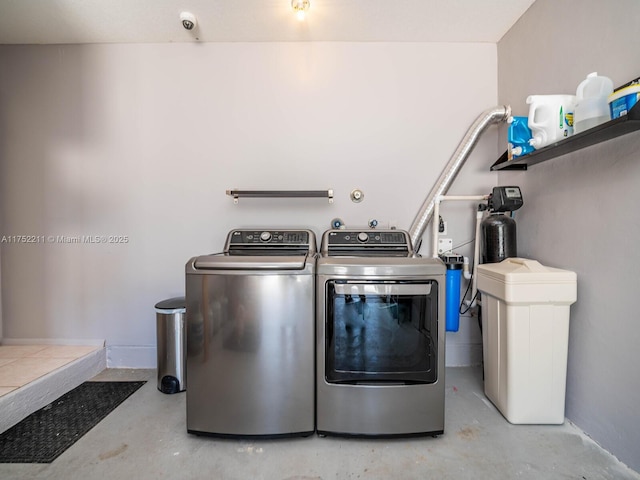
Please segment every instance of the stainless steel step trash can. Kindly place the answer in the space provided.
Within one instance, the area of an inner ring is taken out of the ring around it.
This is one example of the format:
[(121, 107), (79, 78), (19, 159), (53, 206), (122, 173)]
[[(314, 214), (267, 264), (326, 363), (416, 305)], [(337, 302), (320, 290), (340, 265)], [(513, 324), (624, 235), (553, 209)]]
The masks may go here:
[(155, 306), (156, 313), (157, 353), (157, 368), (158, 390), (166, 394), (172, 394), (186, 390), (185, 362), (186, 356), (186, 343), (185, 320), (186, 306), (185, 297), (175, 297), (158, 302)]

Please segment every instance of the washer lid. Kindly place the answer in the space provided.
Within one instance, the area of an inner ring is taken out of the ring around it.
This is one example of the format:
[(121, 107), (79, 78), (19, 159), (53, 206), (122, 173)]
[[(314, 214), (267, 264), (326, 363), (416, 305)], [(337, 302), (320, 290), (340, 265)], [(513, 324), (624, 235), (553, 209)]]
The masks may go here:
[(261, 255), (244, 256), (236, 255), (208, 255), (195, 258), (194, 265), (195, 269), (206, 270), (302, 270), (306, 267), (308, 255), (291, 255), (287, 256)]

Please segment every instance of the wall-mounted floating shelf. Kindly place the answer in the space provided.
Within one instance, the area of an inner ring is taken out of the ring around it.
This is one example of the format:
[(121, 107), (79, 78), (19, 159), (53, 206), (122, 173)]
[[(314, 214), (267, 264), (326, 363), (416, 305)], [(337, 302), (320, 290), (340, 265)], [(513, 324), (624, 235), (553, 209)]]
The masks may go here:
[(234, 198), (234, 203), (237, 204), (240, 197), (251, 198), (328, 198), (329, 203), (333, 203), (333, 190), (330, 189), (326, 190), (227, 190), (226, 194)]
[(530, 166), (606, 141), (635, 131), (640, 130), (640, 103), (637, 103), (626, 115), (573, 135), (567, 138), (526, 155), (509, 161), (506, 152), (491, 166), (491, 170), (526, 170)]

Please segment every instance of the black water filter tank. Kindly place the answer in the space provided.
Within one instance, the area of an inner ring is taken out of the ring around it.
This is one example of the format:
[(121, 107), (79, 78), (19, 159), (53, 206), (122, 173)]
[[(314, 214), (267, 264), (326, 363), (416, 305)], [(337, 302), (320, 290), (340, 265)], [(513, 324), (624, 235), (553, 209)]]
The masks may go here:
[(482, 221), (481, 226), (483, 242), (482, 263), (498, 263), (509, 257), (517, 257), (516, 226), (515, 220), (506, 215), (498, 213), (492, 213)]

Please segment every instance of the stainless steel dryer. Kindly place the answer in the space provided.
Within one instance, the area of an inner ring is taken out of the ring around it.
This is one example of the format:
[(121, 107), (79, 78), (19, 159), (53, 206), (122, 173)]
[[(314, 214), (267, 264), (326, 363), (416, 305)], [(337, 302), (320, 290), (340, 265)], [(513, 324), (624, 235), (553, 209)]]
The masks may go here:
[(320, 257), (317, 264), (317, 336), (316, 345), (317, 363), (317, 432), (322, 435), (369, 436), (382, 437), (441, 434), (444, 430), (445, 337), (444, 318), (445, 266), (440, 260), (415, 256), (407, 233), (399, 230), (329, 230), (323, 236)]
[(266, 437), (308, 435), (314, 432), (314, 366), (315, 284), (316, 242), (313, 232), (306, 230), (233, 230), (228, 235), (223, 254), (199, 256), (191, 259), (186, 266), (187, 377), (189, 382), (187, 393), (187, 429), (189, 433), (245, 437), (261, 436)]

